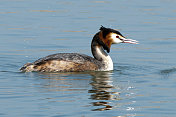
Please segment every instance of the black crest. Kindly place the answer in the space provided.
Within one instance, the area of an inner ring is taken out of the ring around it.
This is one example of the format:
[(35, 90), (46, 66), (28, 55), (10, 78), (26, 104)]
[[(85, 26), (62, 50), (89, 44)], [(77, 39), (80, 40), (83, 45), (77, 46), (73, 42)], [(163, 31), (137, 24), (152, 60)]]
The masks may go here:
[(119, 31), (109, 28), (105, 28), (105, 27), (101, 25), (100, 29), (99, 30), (103, 32), (103, 38), (105, 38), (107, 34), (111, 33), (109, 32), (115, 33), (119, 35), (123, 36)]

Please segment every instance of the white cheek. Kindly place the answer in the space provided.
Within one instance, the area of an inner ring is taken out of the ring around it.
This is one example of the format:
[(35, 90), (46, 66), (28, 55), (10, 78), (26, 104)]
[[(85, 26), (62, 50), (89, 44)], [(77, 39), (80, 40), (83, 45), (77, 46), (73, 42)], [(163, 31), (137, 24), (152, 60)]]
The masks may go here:
[(112, 34), (111, 37), (113, 39), (113, 43), (118, 44), (118, 43), (122, 43), (122, 41), (116, 37), (118, 35), (116, 34)]
[(122, 43), (122, 41), (117, 38), (112, 42), (115, 44)]

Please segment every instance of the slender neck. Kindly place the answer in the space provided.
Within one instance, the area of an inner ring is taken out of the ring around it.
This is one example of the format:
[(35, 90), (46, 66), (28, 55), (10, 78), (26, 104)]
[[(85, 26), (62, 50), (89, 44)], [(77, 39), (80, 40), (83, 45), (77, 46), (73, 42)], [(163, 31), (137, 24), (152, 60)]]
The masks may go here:
[(102, 66), (103, 65), (101, 69), (102, 70), (106, 71), (113, 70), (113, 63), (111, 58), (104, 50), (102, 46), (99, 42), (100, 38), (99, 40), (99, 33), (97, 33), (94, 37), (91, 44), (91, 50), (94, 57), (96, 59), (101, 62), (102, 62)]

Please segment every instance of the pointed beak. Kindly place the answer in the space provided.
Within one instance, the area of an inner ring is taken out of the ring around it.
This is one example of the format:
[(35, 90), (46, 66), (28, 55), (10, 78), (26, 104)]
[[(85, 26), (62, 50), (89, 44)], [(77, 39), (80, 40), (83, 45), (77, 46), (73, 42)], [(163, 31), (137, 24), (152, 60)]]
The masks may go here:
[(120, 40), (123, 42), (121, 43), (127, 43), (134, 44), (138, 44), (138, 41), (132, 39), (128, 39), (124, 38)]

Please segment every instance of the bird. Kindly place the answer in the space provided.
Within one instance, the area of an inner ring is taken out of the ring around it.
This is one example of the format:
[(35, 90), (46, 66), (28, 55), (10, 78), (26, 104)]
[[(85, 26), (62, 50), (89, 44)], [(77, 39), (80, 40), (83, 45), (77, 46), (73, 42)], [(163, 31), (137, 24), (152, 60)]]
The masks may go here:
[(138, 41), (132, 39), (128, 39), (123, 36), (120, 32), (116, 30), (111, 28), (107, 28), (103, 26), (101, 26), (99, 30), (93, 37), (91, 44), (91, 50), (93, 57), (84, 54), (76, 53), (60, 53), (49, 55), (45, 57), (39, 59), (31, 63), (27, 63), (20, 68), (20, 71), (25, 72), (75, 72), (94, 71), (112, 71), (113, 69), (113, 62), (111, 58), (108, 54), (110, 51), (111, 45), (113, 44), (126, 43), (134, 44), (138, 44)]

